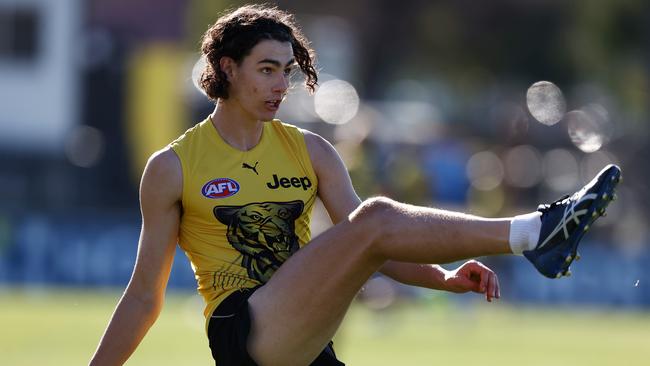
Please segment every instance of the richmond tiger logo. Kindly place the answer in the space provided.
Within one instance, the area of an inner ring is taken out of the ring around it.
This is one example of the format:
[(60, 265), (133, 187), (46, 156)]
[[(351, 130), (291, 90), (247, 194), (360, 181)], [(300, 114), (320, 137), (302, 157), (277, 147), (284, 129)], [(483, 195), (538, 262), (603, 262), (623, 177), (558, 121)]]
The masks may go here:
[(242, 206), (215, 206), (213, 212), (216, 218), (227, 227), (227, 238), (229, 243), (243, 255), (241, 265), (246, 268), (250, 278), (261, 282), (266, 283), (281, 264), (299, 249), (298, 238), (295, 234), (295, 221), (302, 213), (304, 206), (302, 201), (297, 200), (289, 202), (274, 202), (252, 203)]

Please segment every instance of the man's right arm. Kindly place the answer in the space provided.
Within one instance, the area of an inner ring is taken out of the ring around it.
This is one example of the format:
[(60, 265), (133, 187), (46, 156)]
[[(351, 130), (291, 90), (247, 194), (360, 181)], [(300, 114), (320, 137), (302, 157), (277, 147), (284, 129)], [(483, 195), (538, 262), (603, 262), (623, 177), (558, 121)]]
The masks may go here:
[(180, 162), (177, 155), (168, 148), (153, 155), (149, 160), (143, 174), (140, 189), (140, 202), (143, 221), (135, 266), (129, 283), (113, 314), (108, 326), (89, 365), (122, 365), (134, 351), (148, 330), (158, 317), (163, 303), (166, 285), (168, 281), (178, 236), (181, 210), (180, 201), (182, 193), (182, 174)]

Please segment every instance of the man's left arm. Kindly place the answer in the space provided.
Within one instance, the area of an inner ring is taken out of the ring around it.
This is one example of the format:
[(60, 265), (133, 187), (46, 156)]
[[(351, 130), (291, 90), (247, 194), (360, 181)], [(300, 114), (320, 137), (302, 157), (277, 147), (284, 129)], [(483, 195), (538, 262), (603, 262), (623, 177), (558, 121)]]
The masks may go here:
[[(422, 287), (459, 293), (471, 291), (485, 293), (488, 301), (499, 296), (499, 288), (497, 276), (493, 271), (479, 262), (472, 260), (465, 263), (456, 269), (448, 271), (438, 265), (420, 264), (392, 261), (388, 260), (379, 270), (383, 274), (401, 283)], [(320, 136), (309, 131), (303, 130), (304, 137), (314, 170), (318, 179), (318, 194), (334, 224), (346, 219), (362, 202), (354, 190), (349, 174), (342, 160), (332, 145)]]

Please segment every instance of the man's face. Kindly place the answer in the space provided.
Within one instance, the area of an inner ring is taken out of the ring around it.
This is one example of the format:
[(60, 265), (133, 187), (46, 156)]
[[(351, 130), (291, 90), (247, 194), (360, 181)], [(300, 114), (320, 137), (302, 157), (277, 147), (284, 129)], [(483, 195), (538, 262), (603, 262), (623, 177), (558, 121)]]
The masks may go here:
[(237, 103), (244, 113), (254, 120), (268, 121), (274, 118), (280, 104), (286, 93), (289, 86), (289, 77), (295, 60), (290, 42), (281, 42), (273, 40), (263, 40), (253, 47), (249, 55), (245, 57), (239, 65), (232, 63), (232, 72), (229, 76), (230, 85), (229, 100)]

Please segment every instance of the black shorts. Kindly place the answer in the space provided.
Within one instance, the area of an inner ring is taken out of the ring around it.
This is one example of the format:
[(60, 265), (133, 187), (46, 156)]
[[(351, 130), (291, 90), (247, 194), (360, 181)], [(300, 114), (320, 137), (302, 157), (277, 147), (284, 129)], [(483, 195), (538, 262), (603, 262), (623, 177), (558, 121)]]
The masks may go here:
[[(208, 325), (208, 332), (209, 344), (216, 366), (258, 366), (247, 352), (247, 341), (250, 330), (250, 314), (247, 300), (252, 295), (256, 288), (236, 291), (223, 300), (215, 310), (212, 315)], [(346, 365), (337, 359), (332, 346), (332, 341), (327, 346), (311, 364), (311, 366), (339, 366)]]

